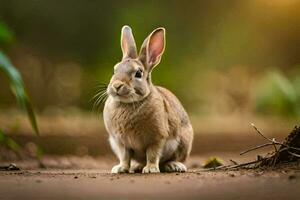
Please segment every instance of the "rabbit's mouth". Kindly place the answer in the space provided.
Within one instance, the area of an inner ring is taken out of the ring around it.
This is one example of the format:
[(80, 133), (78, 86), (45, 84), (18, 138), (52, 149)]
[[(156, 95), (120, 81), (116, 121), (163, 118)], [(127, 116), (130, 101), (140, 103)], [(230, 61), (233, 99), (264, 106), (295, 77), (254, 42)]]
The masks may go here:
[(131, 97), (131, 93), (122, 94), (116, 93), (115, 96), (119, 98), (125, 98), (126, 99)]
[(112, 94), (113, 99), (120, 102), (125, 103), (131, 103), (135, 101), (135, 98), (131, 95), (127, 94), (129, 95), (118, 95), (118, 94), (114, 96)]
[(126, 103), (132, 102), (132, 93), (130, 91), (126, 92), (123, 92), (111, 90), (107, 93), (112, 97), (113, 97), (114, 100)]
[(114, 92), (110, 93), (110, 94), (114, 100), (119, 102), (126, 103), (131, 103), (135, 102), (140, 101), (144, 98), (134, 92), (131, 91), (125, 94), (120, 94), (116, 92)]
[(132, 88), (125, 85), (120, 86), (111, 84), (108, 88), (108, 89), (107, 93), (116, 101), (124, 103), (130, 103), (140, 101), (145, 98), (146, 94), (142, 89), (143, 88), (134, 87)]
[(125, 98), (129, 98), (132, 94), (132, 92), (131, 91), (126, 89), (127, 90), (122, 89), (124, 90), (119, 90), (117, 91), (113, 89), (112, 88), (109, 92), (109, 94), (113, 96), (114, 97)]

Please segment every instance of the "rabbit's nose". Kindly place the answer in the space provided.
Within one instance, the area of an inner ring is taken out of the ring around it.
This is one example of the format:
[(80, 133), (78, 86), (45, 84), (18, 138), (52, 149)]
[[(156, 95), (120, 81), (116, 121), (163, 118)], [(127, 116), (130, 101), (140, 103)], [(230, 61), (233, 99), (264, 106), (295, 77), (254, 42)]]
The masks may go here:
[(119, 82), (115, 82), (113, 85), (113, 86), (117, 93), (124, 85), (124, 83), (117, 81)]

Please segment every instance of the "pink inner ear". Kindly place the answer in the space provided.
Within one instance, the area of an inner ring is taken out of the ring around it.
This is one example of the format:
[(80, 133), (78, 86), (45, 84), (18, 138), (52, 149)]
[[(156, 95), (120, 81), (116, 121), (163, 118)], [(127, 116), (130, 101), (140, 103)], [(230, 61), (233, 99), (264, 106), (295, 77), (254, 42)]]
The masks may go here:
[(124, 37), (123, 39), (122, 37), (122, 49), (124, 52), (122, 53), (128, 54), (127, 48), (128, 50), (127, 44)]
[(152, 35), (149, 42), (149, 62), (152, 63), (156, 63), (163, 52), (164, 48), (164, 34), (162, 30), (160, 30)]

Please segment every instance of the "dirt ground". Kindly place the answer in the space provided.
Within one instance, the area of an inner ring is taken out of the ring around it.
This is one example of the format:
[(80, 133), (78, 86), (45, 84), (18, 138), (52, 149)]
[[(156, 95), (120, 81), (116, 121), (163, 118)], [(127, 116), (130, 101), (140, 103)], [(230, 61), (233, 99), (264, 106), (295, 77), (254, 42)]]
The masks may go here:
[[(36, 137), (32, 134), (10, 134), (13, 138), (25, 148), (24, 152), (29, 152), (37, 143), (45, 152), (42, 161), (44, 168), (40, 168), (39, 162), (31, 158), (20, 159), (0, 148), (0, 166), (6, 165), (13, 162), (22, 169), (18, 171), (0, 171), (0, 200), (13, 199), (58, 199), (81, 199), (85, 200), (102, 199), (108, 200), (113, 199), (194, 199), (232, 200), (236, 199), (249, 200), (269, 199), (300, 200), (300, 165), (293, 167), (287, 167), (265, 170), (211, 171), (203, 171), (202, 165), (210, 156), (215, 156), (223, 160), (224, 164), (232, 164), (229, 160), (231, 159), (240, 163), (255, 160), (258, 154), (262, 155), (272, 150), (272, 147), (240, 156), (240, 152), (252, 146), (266, 142), (252, 130), (236, 130), (236, 132), (227, 132), (223, 130), (213, 132), (198, 131), (195, 135), (192, 153), (186, 164), (189, 170), (187, 173), (156, 174), (124, 174), (116, 175), (110, 174), (110, 170), (117, 162), (107, 142), (107, 134), (97, 132), (102, 127), (89, 130), (89, 126), (82, 129), (67, 127), (65, 132), (60, 132), (54, 128), (61, 126), (56, 126), (52, 129), (45, 125), (44, 130), (52, 130), (48, 132), (43, 132), (40, 137)], [(275, 137), (278, 141), (282, 141), (290, 129), (282, 131), (276, 129), (275, 131), (265, 131), (269, 137)]]
[[(229, 199), (273, 199), (300, 199), (300, 167), (288, 168), (285, 167), (266, 171), (258, 170), (218, 171), (208, 172), (202, 171), (200, 164), (207, 155), (200, 156), (202, 157), (195, 156), (191, 157), (188, 162), (189, 172), (185, 173), (157, 174), (126, 174), (114, 175), (109, 173), (111, 166), (117, 162), (113, 159), (109, 158), (73, 157), (46, 157), (43, 161), (48, 167), (45, 169), (40, 169), (31, 161), (19, 161), (15, 163), (23, 169), (19, 171), (0, 171), (0, 199), (89, 199), (187, 199), (220, 199), (224, 200)], [(241, 160), (236, 154), (225, 154), (220, 157), (224, 159), (231, 158), (240, 161), (252, 159), (249, 156)]]

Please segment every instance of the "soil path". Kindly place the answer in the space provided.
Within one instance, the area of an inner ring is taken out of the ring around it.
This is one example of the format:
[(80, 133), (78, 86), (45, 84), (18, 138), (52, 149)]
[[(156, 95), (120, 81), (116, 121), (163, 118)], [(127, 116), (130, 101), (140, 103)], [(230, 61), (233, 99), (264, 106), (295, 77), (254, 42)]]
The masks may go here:
[(200, 172), (196, 170), (187, 173), (157, 174), (144, 175), (142, 174), (131, 174), (111, 175), (109, 171), (93, 170), (36, 170), (9, 172), (0, 172), (0, 199), (31, 199), (83, 199), (87, 200), (98, 199), (186, 199), (212, 199), (216, 200), (250, 199), (270, 199), (274, 200), (279, 199), (300, 199), (300, 171), (294, 170), (268, 171), (263, 173), (259, 171), (248, 170), (224, 172), (225, 171), (209, 172)]

